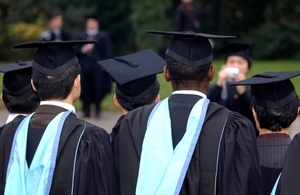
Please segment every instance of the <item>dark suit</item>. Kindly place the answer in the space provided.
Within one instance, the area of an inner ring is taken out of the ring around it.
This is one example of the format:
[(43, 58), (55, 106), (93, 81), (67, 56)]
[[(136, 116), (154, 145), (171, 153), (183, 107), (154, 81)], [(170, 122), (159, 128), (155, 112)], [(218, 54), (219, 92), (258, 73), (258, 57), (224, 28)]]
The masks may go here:
[(101, 107), (101, 102), (106, 94), (110, 93), (111, 89), (111, 80), (109, 74), (101, 68), (97, 61), (107, 59), (113, 57), (112, 50), (112, 46), (109, 35), (104, 31), (100, 30), (97, 34), (93, 36), (89, 36), (86, 31), (81, 33), (78, 38), (80, 40), (97, 40), (91, 53), (82, 53), (82, 46), (76, 48), (77, 56), (79, 60), (81, 67), (81, 95), (80, 97), (83, 103), (83, 109), (85, 116), (90, 116), (90, 104), (94, 102), (96, 107), (95, 113), (97, 117), (100, 113)]
[(68, 41), (70, 40), (70, 36), (68, 32), (62, 28), (58, 34), (54, 33), (54, 31), (50, 29), (47, 30), (43, 31), (41, 34), (40, 40), (43, 41)]

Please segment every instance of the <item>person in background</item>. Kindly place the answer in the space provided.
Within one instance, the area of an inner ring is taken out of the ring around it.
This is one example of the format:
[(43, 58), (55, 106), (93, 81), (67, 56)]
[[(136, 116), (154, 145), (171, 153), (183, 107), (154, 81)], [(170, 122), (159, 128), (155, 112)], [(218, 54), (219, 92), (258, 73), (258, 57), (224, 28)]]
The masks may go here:
[(200, 17), (200, 13), (198, 9), (194, 6), (193, 5), (193, 0), (181, 0), (181, 2), (176, 8), (174, 16), (175, 30), (176, 31), (190, 31), (199, 32), (201, 28)]
[(262, 74), (258, 74), (248, 79), (231, 84), (234, 85), (250, 85), (252, 97), (251, 100), (251, 105), (253, 114), (259, 134), (257, 141), (259, 160), (261, 167), (262, 178), (264, 194), (266, 195), (270, 195), (274, 185), (282, 169), (285, 155), (291, 140), (289, 135), (292, 122), (296, 119), (298, 112), (299, 99), (290, 78), (300, 75), (300, 71), (287, 71), (283, 72), (267, 72)]
[(19, 62), (3, 65), (0, 66), (0, 72), (4, 72), (3, 80), (3, 84), (1, 98), (6, 108), (9, 113), (8, 117), (4, 125), (0, 129), (0, 135), (3, 128), (5, 128), (5, 124), (6, 124), (12, 121), (16, 118), (23, 117), (35, 111), (39, 104), (39, 99), (37, 95), (31, 86), (31, 75), (32, 71), (31, 67), (32, 65), (32, 61), (25, 62), (17, 61)]
[(12, 124), (7, 131), (2, 131), (0, 138), (0, 193), (11, 194), (31, 194), (29, 195), (48, 194), (52, 195), (61, 194), (88, 195), (100, 194), (111, 195), (118, 194), (117, 180), (112, 149), (108, 133), (103, 129), (87, 122), (76, 117), (75, 110), (73, 103), (79, 98), (81, 86), (80, 85), (80, 66), (73, 47), (80, 44), (94, 43), (94, 41), (49, 41), (47, 42), (37, 42), (15, 45), (14, 48), (38, 48), (33, 60), (32, 73), (32, 85), (41, 101), (39, 106), (35, 112), (17, 123)]
[(207, 96), (210, 101), (219, 103), (227, 108), (232, 111), (238, 112), (249, 119), (255, 124), (252, 113), (250, 103), (251, 105), (251, 91), (249, 86), (227, 86), (231, 83), (240, 81), (245, 79), (252, 66), (252, 52), (254, 45), (249, 43), (232, 43), (220, 49), (218, 52), (226, 55), (225, 59), (225, 63), (222, 67), (218, 74), (216, 83), (210, 86), (207, 92)]
[(260, 169), (258, 158), (254, 126), (250, 121), (238, 113), (229, 111), (216, 103), (209, 103), (205, 93), (214, 75), (214, 69), (212, 65), (213, 53), (209, 38), (235, 38), (231, 36), (219, 36), (187, 32), (147, 31), (151, 33), (175, 36), (166, 52), (166, 66), (164, 70), (165, 80), (172, 83), (173, 92), (171, 96), (157, 103), (139, 107), (129, 112), (122, 121), (117, 138), (114, 143), (114, 153), (119, 174), (121, 194), (175, 194), (189, 195), (208, 194), (262, 194), (261, 184)]
[(70, 36), (68, 32), (64, 29), (63, 28), (63, 17), (61, 14), (57, 13), (50, 15), (49, 20), (49, 29), (46, 30), (41, 33), (40, 38), (41, 41), (66, 41), (70, 40)]
[(85, 25), (87, 29), (80, 33), (78, 37), (79, 40), (96, 40), (97, 42), (93, 44), (88, 44), (80, 46), (76, 49), (78, 58), (81, 66), (81, 83), (82, 89), (80, 97), (83, 105), (82, 108), (85, 117), (90, 117), (90, 112), (91, 106), (94, 102), (95, 110), (95, 118), (99, 117), (101, 112), (101, 102), (105, 97), (111, 90), (111, 82), (109, 74), (100, 67), (97, 63), (97, 61), (112, 58), (113, 56), (112, 44), (109, 36), (107, 32), (99, 29), (100, 25), (99, 21), (96, 16), (89, 16), (86, 20)]

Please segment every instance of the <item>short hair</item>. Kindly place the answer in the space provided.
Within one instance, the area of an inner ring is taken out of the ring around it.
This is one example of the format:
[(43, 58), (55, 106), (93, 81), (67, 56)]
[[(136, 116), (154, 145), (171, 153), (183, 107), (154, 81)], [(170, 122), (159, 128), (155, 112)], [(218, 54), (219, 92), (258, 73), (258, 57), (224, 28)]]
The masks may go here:
[(159, 82), (153, 89), (153, 90), (141, 99), (136, 101), (130, 101), (126, 100), (121, 97), (116, 93), (116, 98), (123, 109), (130, 111), (136, 108), (150, 104), (155, 102), (155, 100), (159, 93), (160, 87)]
[(76, 64), (64, 72), (60, 74), (53, 76), (46, 75), (42, 73), (39, 72), (33, 68), (32, 77), (33, 83), (37, 93), (41, 101), (52, 99), (58, 99), (62, 100), (66, 99), (71, 92), (74, 82), (81, 70), (79, 63), (76, 63)]
[(261, 128), (264, 128), (269, 130), (273, 132), (279, 132), (283, 129), (289, 127), (296, 118), (298, 114), (298, 111), (299, 99), (297, 95), (291, 102), (284, 106), (280, 108), (266, 108), (256, 105), (252, 100), (251, 105), (251, 106), (255, 111), (257, 115), (257, 119)]
[(172, 58), (167, 56), (166, 59), (167, 65), (170, 75), (171, 78), (176, 86), (183, 85), (187, 86), (195, 84), (199, 84), (203, 82), (204, 78), (206, 77), (211, 66), (211, 63), (206, 64), (204, 65), (192, 67), (184, 64), (175, 60)]
[(9, 113), (14, 113), (27, 114), (31, 113), (35, 111), (39, 105), (40, 101), (36, 93), (33, 89), (31, 89), (29, 90), (20, 96), (14, 96), (9, 94), (3, 90), (2, 94), (2, 98), (5, 106)]

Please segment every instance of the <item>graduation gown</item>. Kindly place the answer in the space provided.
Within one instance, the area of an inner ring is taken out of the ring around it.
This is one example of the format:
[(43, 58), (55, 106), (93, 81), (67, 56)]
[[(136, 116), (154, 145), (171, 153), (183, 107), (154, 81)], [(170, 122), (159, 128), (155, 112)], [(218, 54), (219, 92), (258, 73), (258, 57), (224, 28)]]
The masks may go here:
[[(197, 143), (180, 192), (181, 195), (214, 194), (214, 190), (218, 194), (238, 195), (239, 194), (262, 194), (262, 188), (259, 163), (258, 158), (255, 133), (253, 126), (249, 120), (234, 112), (230, 112), (225, 108), (215, 103), (210, 103), (208, 109), (200, 138)], [(123, 119), (117, 136), (115, 136), (114, 145), (114, 154), (116, 157), (116, 164), (119, 173), (121, 194), (131, 195), (135, 193), (143, 141), (146, 129), (148, 118), (155, 105), (148, 105), (134, 110), (128, 113)], [(169, 99), (169, 109), (171, 120), (173, 147), (175, 147), (184, 135), (188, 117), (193, 105), (202, 97), (195, 95), (173, 94)], [(219, 139), (218, 134), (221, 132), (218, 127), (222, 129), (225, 125), (224, 131), (221, 137), (219, 156), (216, 150), (218, 143), (214, 144), (213, 140)], [(215, 172), (216, 166), (218, 171), (216, 184), (215, 181)]]
[(222, 88), (215, 84), (214, 84), (209, 87), (207, 94), (208, 99), (213, 102), (217, 102), (217, 103), (222, 105), (229, 109), (229, 110), (237, 112), (241, 114), (249, 119), (253, 122), (254, 122), (254, 120), (251, 109), (251, 89), (248, 85), (244, 94), (240, 95), (238, 93), (235, 86), (228, 86), (227, 84), (228, 95), (226, 99), (224, 100), (221, 98)]
[[(112, 150), (108, 135), (106, 131), (94, 125), (77, 118), (74, 114), (70, 114), (65, 121), (60, 138), (58, 151), (54, 173), (50, 193), (52, 195), (58, 195), (71, 194), (72, 186), (72, 177), (74, 165), (75, 165), (74, 186), (73, 185), (74, 194), (78, 195), (97, 194), (108, 194), (106, 195), (118, 194), (117, 181)], [(27, 163), (30, 164), (41, 137), (48, 123), (59, 113), (66, 110), (58, 106), (42, 105), (37, 109), (30, 122), (28, 135), (26, 157)], [(13, 140), (14, 134), (17, 128), (22, 120), (15, 120), (5, 126), (0, 137), (0, 194), (4, 193), (6, 177), (6, 172)], [(76, 152), (77, 143), (79, 143), (78, 149)], [(76, 161), (74, 158), (77, 151)]]
[(286, 152), (282, 170), (282, 174), (277, 188), (276, 195), (299, 195), (300, 193), (300, 164), (299, 166), (300, 158), (300, 133), (299, 133), (294, 136)]

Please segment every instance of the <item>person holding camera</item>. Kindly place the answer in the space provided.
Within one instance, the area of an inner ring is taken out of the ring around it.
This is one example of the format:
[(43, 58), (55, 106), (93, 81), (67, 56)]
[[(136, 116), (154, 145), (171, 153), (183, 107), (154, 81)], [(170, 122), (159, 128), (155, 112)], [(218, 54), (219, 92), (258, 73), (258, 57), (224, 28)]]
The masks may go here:
[(254, 120), (252, 115), (250, 103), (251, 103), (251, 90), (249, 86), (229, 86), (229, 84), (233, 82), (237, 82), (245, 79), (251, 67), (252, 63), (252, 50), (255, 44), (243, 43), (234, 43), (227, 45), (219, 50), (219, 53), (226, 53), (225, 62), (218, 74), (218, 78), (216, 83), (210, 86), (207, 92), (207, 96), (210, 101), (219, 103), (229, 109), (229, 110), (238, 112), (248, 118), (254, 123)]

